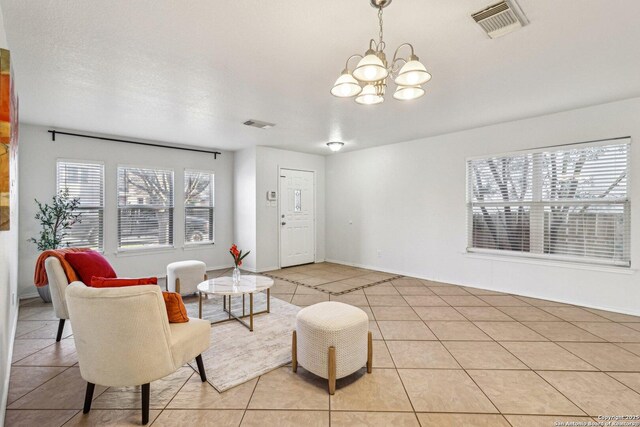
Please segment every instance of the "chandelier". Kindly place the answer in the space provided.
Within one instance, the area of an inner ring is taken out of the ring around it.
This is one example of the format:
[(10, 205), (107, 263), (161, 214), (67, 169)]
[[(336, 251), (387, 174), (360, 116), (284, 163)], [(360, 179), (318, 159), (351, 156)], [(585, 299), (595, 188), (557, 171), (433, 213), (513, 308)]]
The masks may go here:
[[(383, 103), (388, 78), (392, 77), (396, 85), (396, 89), (393, 95), (395, 99), (403, 101), (416, 99), (424, 95), (425, 91), (421, 86), (431, 79), (431, 75), (415, 54), (413, 46), (409, 43), (405, 43), (396, 48), (391, 64), (387, 62), (386, 55), (384, 51), (386, 46), (383, 40), (383, 8), (389, 5), (392, 0), (370, 0), (372, 6), (378, 9), (379, 31), (379, 41), (371, 39), (369, 47), (364, 56), (357, 54), (351, 56), (347, 59), (345, 68), (336, 81), (331, 91), (334, 96), (342, 98), (355, 97), (355, 102), (359, 104), (368, 105)], [(406, 59), (398, 56), (401, 49), (406, 47), (410, 48), (410, 53)], [(361, 58), (352, 72), (349, 69), (349, 62), (354, 58)]]

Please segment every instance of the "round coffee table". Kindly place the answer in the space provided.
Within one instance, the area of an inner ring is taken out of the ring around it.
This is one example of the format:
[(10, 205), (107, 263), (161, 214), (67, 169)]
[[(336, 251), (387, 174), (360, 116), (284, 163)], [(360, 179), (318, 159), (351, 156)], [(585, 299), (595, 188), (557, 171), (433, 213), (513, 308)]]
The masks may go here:
[[(231, 320), (237, 320), (251, 331), (253, 331), (253, 317), (256, 315), (270, 312), (270, 289), (274, 283), (272, 279), (264, 276), (254, 275), (243, 275), (238, 282), (234, 282), (233, 278), (228, 276), (219, 277), (207, 280), (198, 284), (197, 288), (199, 296), (199, 318), (202, 318), (202, 297), (204, 294), (211, 295), (223, 295), (223, 310), (228, 313), (228, 319), (210, 323), (214, 324), (224, 322)], [(253, 297), (254, 293), (260, 292), (266, 290), (266, 309), (259, 312), (254, 312), (254, 301)], [(242, 316), (237, 316), (231, 312), (231, 296), (242, 296)], [(245, 296), (249, 294), (249, 315), (245, 311)], [(249, 323), (242, 320), (249, 316)]]

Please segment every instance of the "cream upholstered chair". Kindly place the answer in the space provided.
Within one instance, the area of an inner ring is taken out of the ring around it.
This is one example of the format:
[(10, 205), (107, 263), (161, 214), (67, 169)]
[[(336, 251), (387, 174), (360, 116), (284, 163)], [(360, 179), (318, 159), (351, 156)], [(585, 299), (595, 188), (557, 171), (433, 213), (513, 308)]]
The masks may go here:
[(292, 370), (296, 373), (298, 363), (310, 372), (328, 380), (328, 388), (331, 395), (335, 393), (336, 379), (345, 377), (357, 371), (366, 364), (368, 374), (372, 369), (372, 336), (369, 330), (369, 320), (367, 314), (359, 308), (346, 304), (334, 301), (328, 301), (319, 303), (303, 308), (298, 312), (296, 320), (296, 328), (293, 332), (292, 339)]
[(183, 261), (171, 263), (167, 266), (167, 291), (177, 292), (183, 295), (193, 294), (197, 292), (197, 285), (203, 281), (207, 280), (206, 269), (206, 265), (204, 262), (193, 260), (186, 261)]
[(148, 423), (150, 383), (174, 372), (187, 362), (195, 358), (202, 381), (207, 381), (201, 355), (210, 345), (210, 321), (191, 318), (187, 323), (169, 323), (164, 300), (159, 285), (147, 285), (112, 288), (88, 288), (81, 282), (74, 282), (67, 287), (66, 296), (79, 362), (81, 377), (88, 382), (83, 413), (89, 413), (95, 384), (113, 387), (142, 385), (142, 424)]
[(59, 260), (54, 257), (50, 257), (45, 260), (45, 268), (49, 284), (49, 288), (56, 317), (60, 318), (57, 333), (56, 340), (58, 343), (61, 339), (66, 319), (69, 319), (69, 316), (65, 296), (66, 289), (69, 284), (65, 273)]

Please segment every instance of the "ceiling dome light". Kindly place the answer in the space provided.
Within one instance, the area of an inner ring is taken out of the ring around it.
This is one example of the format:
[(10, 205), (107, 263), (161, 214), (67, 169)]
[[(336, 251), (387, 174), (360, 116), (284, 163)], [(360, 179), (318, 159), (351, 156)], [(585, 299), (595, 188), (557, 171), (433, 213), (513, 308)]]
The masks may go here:
[(374, 85), (368, 84), (363, 89), (359, 96), (355, 97), (355, 102), (359, 104), (366, 105), (372, 105), (381, 103), (384, 101), (384, 97), (379, 94)]
[(362, 91), (362, 87), (358, 83), (355, 78), (351, 75), (347, 69), (345, 69), (336, 81), (331, 91), (332, 95), (337, 97), (344, 98), (352, 97), (358, 95)]
[(406, 86), (414, 86), (421, 85), (430, 80), (432, 76), (427, 71), (424, 65), (420, 62), (416, 56), (412, 55), (409, 60), (400, 70), (398, 75), (394, 80), (397, 85)]
[(418, 86), (398, 86), (394, 93), (393, 97), (398, 100), (404, 101), (417, 99), (425, 94), (425, 90), (421, 86), (417, 85)]
[(353, 77), (362, 82), (374, 82), (385, 79), (389, 73), (385, 65), (372, 49), (369, 49), (353, 71)]
[(340, 150), (344, 145), (344, 142), (334, 141), (326, 144), (332, 152), (336, 152)]

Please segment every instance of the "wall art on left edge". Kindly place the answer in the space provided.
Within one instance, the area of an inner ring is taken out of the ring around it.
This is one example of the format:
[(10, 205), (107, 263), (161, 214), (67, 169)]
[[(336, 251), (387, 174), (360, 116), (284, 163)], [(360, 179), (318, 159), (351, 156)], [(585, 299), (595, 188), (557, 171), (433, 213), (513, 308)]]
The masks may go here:
[(9, 51), (5, 49), (0, 49), (0, 231), (10, 230), (10, 218), (11, 202), (16, 194), (15, 182), (17, 175), (18, 121), (18, 101), (14, 87), (14, 80)]

